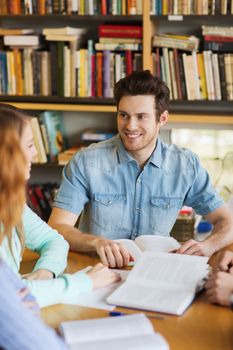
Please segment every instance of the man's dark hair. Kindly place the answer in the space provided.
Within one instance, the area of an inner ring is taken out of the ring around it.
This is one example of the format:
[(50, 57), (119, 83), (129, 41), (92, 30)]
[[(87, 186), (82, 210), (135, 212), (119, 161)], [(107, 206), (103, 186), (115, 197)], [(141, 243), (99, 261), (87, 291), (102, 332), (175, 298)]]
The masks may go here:
[(149, 70), (145, 70), (141, 71), (136, 71), (132, 73), (124, 78), (120, 79), (115, 85), (114, 90), (114, 96), (117, 107), (118, 108), (121, 98), (125, 96), (147, 95), (151, 95), (155, 97), (156, 120), (159, 121), (161, 115), (164, 111), (168, 109), (169, 105), (169, 99), (170, 93), (169, 89), (164, 81), (157, 77), (152, 75)]

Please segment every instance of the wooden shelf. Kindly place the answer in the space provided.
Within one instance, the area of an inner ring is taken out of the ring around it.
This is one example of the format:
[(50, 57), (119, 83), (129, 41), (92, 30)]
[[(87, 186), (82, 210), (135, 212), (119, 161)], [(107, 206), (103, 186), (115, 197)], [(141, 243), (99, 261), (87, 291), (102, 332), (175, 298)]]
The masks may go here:
[[(150, 15), (150, 18), (151, 20), (171, 22), (181, 21), (181, 17), (184, 22), (187, 21), (195, 21), (196, 23), (200, 21), (203, 23), (208, 21), (209, 23), (210, 21), (217, 22), (225, 22), (229, 20), (231, 20), (232, 22), (233, 15)], [(176, 19), (177, 17), (177, 21)]]
[(126, 21), (141, 21), (142, 19), (142, 15), (100, 15), (102, 14), (94, 15), (83, 15), (73, 14), (69, 15), (65, 14), (47, 14), (43, 15), (37, 14), (22, 14), (14, 15), (9, 14), (5, 15), (0, 15), (0, 20), (4, 19), (21, 20), (34, 19), (32, 20), (39, 19), (48, 19), (56, 21), (59, 19), (65, 20), (63, 19), (76, 20), (84, 20), (99, 21), (97, 20), (103, 21), (108, 20), (112, 22), (117, 21), (123, 22)]
[[(197, 123), (204, 124), (202, 123), (215, 124), (233, 124), (233, 101), (172, 101), (170, 104), (170, 121), (177, 123)], [(116, 105), (98, 104), (85, 104), (55, 103), (26, 102), (13, 102), (12, 100), (11, 104), (21, 109), (33, 111), (46, 110), (54, 110), (76, 112), (84, 112), (117, 113)], [(112, 102), (114, 100), (108, 99)]]

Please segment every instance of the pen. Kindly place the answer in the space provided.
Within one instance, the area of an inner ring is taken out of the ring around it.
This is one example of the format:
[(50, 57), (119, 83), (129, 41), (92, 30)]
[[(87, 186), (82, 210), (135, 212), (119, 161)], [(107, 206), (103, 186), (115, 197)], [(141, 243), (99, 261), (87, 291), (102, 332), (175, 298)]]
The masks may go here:
[[(119, 316), (130, 315), (130, 313), (124, 313), (116, 311), (110, 311), (109, 314), (109, 316)], [(154, 315), (144, 314), (149, 318), (158, 319), (163, 320), (165, 318), (162, 316), (158, 315)]]

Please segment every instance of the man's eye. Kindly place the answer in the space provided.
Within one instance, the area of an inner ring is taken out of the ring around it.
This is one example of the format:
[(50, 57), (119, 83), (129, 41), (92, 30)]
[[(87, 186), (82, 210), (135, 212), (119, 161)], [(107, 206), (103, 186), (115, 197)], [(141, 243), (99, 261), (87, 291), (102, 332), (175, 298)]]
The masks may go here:
[(120, 117), (122, 118), (126, 118), (128, 116), (124, 113), (120, 113)]

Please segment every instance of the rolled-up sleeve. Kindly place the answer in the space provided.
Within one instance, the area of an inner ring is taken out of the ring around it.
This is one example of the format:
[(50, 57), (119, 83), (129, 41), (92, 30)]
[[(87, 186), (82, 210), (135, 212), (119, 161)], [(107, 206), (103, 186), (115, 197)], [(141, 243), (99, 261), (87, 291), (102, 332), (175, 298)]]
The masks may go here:
[(215, 189), (212, 185), (208, 174), (206, 170), (202, 166), (199, 161), (198, 157), (195, 154), (193, 157), (193, 173), (194, 178), (191, 186), (186, 196), (184, 204), (193, 207), (198, 214), (202, 215), (206, 215), (211, 212), (224, 205), (224, 202)]
[(93, 284), (91, 279), (85, 272), (79, 272), (74, 274), (61, 274), (58, 278), (51, 280), (24, 280), (25, 284), (29, 287), (31, 293), (35, 296), (40, 307), (44, 307), (60, 303), (72, 303), (77, 304), (78, 300), (78, 296), (83, 293), (89, 292), (93, 289)]
[(85, 205), (89, 200), (88, 181), (85, 170), (85, 157), (82, 151), (81, 151), (73, 158), (63, 170), (62, 178), (62, 182), (55, 199), (53, 206), (59, 208), (66, 210), (75, 214), (79, 215), (83, 209)]

